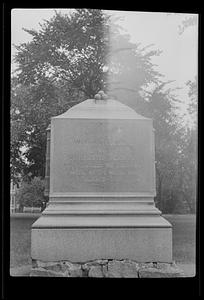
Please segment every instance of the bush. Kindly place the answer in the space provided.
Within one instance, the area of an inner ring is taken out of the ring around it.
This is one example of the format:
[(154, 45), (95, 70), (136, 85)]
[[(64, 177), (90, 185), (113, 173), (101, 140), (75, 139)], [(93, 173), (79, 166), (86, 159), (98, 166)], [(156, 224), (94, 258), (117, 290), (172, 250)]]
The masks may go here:
[(23, 208), (24, 206), (33, 207), (43, 207), (44, 205), (45, 200), (46, 202), (44, 195), (45, 183), (44, 179), (43, 181), (40, 177), (34, 177), (31, 181), (30, 183), (26, 182), (23, 182), (21, 186), (18, 190), (16, 195), (17, 203), (19, 203), (20, 208)]

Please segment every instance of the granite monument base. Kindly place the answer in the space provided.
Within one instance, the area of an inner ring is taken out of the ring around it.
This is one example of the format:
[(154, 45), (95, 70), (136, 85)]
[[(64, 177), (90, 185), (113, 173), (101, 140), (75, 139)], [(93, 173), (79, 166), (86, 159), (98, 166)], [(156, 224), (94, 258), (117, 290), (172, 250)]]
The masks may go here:
[[(32, 229), (31, 239), (32, 247), (31, 255), (33, 259), (45, 261), (56, 261), (67, 260), (73, 262), (84, 262), (96, 259), (128, 259), (140, 262), (172, 262), (172, 229), (170, 224), (164, 218), (159, 215), (153, 216), (146, 216), (142, 215), (134, 216), (128, 216), (124, 217), (113, 215), (106, 216), (102, 215), (87, 216), (47, 216), (45, 215), (37, 220)], [(79, 225), (74, 226), (74, 222)]]

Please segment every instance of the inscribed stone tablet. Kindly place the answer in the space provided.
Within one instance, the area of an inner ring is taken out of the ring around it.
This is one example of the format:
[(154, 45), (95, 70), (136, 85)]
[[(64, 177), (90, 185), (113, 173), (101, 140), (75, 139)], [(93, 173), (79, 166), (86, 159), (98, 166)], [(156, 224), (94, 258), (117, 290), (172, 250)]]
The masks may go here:
[(154, 188), (154, 167), (152, 142), (152, 128), (150, 123), (145, 121), (131, 120), (120, 120), (74, 119), (58, 119), (53, 121), (55, 122), (51, 152), (51, 181), (53, 192), (68, 193), (78, 192), (83, 193), (107, 192), (111, 193), (122, 192), (152, 192)]

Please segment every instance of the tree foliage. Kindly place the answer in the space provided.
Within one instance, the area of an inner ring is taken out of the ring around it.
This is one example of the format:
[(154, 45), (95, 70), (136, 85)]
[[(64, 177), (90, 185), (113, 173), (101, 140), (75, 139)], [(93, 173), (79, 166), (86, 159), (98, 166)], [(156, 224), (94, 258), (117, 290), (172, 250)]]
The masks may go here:
[(164, 212), (178, 212), (190, 209), (183, 192), (184, 186), (181, 189), (181, 180), (184, 176), (185, 168), (181, 169), (181, 165), (185, 165), (186, 161), (184, 162), (186, 142), (184, 136), (185, 131), (181, 125), (176, 114), (176, 110), (179, 104), (179, 100), (173, 89), (168, 87), (170, 82), (164, 82), (160, 73), (156, 71), (154, 64), (152, 62), (152, 57), (161, 53), (161, 52), (152, 48), (153, 44), (143, 48), (138, 44), (131, 43), (129, 35), (121, 35), (117, 29), (113, 27), (111, 35), (109, 82), (109, 88), (111, 92), (119, 100), (124, 103), (129, 105), (139, 113), (147, 117), (152, 118), (155, 130), (156, 162), (156, 188), (157, 192), (156, 201), (157, 206)]
[[(112, 23), (100, 10), (82, 9), (76, 9), (69, 15), (55, 14), (53, 18), (43, 23), (39, 31), (25, 29), (32, 37), (31, 42), (22, 44), (17, 47), (17, 53), (15, 59), (18, 65), (18, 71), (16, 77), (12, 78), (11, 101), (11, 176), (14, 181), (18, 178), (18, 174), (25, 176), (30, 173), (32, 178), (36, 176), (44, 177), (45, 167), (46, 129), (50, 122), (51, 117), (61, 114), (72, 106), (90, 97), (102, 89), (106, 91), (144, 116), (152, 118), (155, 130), (156, 160), (156, 178), (157, 190), (156, 205), (164, 212), (180, 212), (187, 208), (191, 212), (195, 212), (196, 160), (196, 130), (187, 131), (179, 126), (175, 110), (178, 100), (172, 89), (168, 88), (168, 82), (162, 82), (162, 74), (156, 71), (152, 58), (161, 52), (152, 48), (152, 44), (146, 47), (131, 42), (129, 36), (120, 32), (119, 28)], [(197, 86), (196, 82), (188, 81), (190, 103), (189, 110), (192, 116), (196, 116)], [(32, 196), (33, 190), (27, 182), (22, 189), (24, 204), (28, 203), (28, 198), (31, 203), (35, 202), (36, 197)]]
[(183, 34), (186, 29), (192, 26), (194, 26), (198, 24), (198, 17), (197, 15), (194, 15), (190, 16), (184, 18), (186, 19), (183, 20), (181, 25), (179, 25), (179, 34)]
[(54, 17), (42, 24), (39, 31), (23, 29), (33, 36), (31, 42), (21, 44), (20, 46), (16, 46), (17, 52), (15, 60), (18, 65), (17, 76), (12, 79), (11, 104), (11, 177), (15, 181), (18, 173), (27, 173), (31, 172), (33, 176), (44, 176), (45, 168), (46, 129), (50, 121), (51, 117), (62, 113), (75, 104), (82, 101), (88, 97), (92, 97), (97, 91), (105, 87), (105, 81), (106, 74), (103, 70), (105, 63), (107, 45), (107, 35), (106, 35), (108, 20), (100, 10), (81, 9), (77, 9), (70, 15), (63, 15), (57, 12)]
[(195, 214), (196, 209), (197, 191), (198, 181), (198, 138), (197, 125), (198, 107), (198, 95), (197, 76), (194, 81), (188, 81), (187, 85), (189, 88), (189, 102), (188, 111), (192, 121), (191, 127), (185, 130), (184, 131), (182, 138), (183, 143), (181, 160), (180, 161), (180, 167), (181, 173), (180, 184), (182, 193), (183, 201), (185, 201), (188, 206), (190, 212)]
[(168, 87), (169, 82), (165, 82), (158, 85), (150, 92), (146, 93), (145, 100), (140, 106), (138, 111), (147, 117), (153, 119), (153, 124), (155, 132), (155, 148), (156, 170), (156, 189), (157, 193), (155, 201), (158, 207), (164, 212), (172, 212), (176, 209), (177, 197), (172, 192), (177, 182), (176, 178), (178, 178), (178, 164), (181, 148), (181, 137), (177, 123), (177, 117), (175, 113), (175, 108), (177, 104), (177, 99), (174, 95), (172, 89)]
[(20, 82), (24, 84), (37, 84), (46, 77), (52, 79), (52, 81), (64, 80), (70, 88), (82, 91), (86, 97), (93, 97), (98, 90), (104, 88), (105, 78), (103, 68), (106, 60), (107, 48), (107, 19), (101, 11), (96, 9), (77, 9), (69, 15), (64, 15), (60, 13), (56, 13), (54, 17), (42, 24), (40, 31), (23, 29), (32, 36), (32, 41), (28, 43), (24, 43), (17, 47), (18, 52), (15, 59), (19, 66), (20, 73), (18, 77)]
[(43, 207), (45, 200), (44, 194), (45, 184), (44, 180), (38, 177), (34, 177), (30, 182), (23, 182), (18, 190), (17, 189), (16, 199), (19, 204), (21, 208), (25, 206), (32, 207)]
[(197, 124), (198, 106), (198, 87), (197, 76), (196, 76), (194, 81), (191, 80), (187, 81), (186, 85), (188, 86), (188, 93), (189, 99), (188, 112), (192, 120), (194, 129), (196, 128)]
[(160, 55), (161, 51), (152, 48), (155, 45), (150, 45), (143, 47), (138, 43), (131, 42), (129, 35), (122, 33), (119, 26), (115, 24), (113, 19), (111, 24), (110, 35), (110, 42), (108, 58), (108, 64), (109, 68), (108, 77), (108, 87), (110, 94), (114, 96), (119, 100), (137, 110), (139, 109), (140, 102), (144, 102), (141, 93), (148, 89), (149, 85), (157, 85), (161, 82), (162, 74), (155, 70), (155, 66), (152, 62), (152, 57)]
[[(116, 27), (110, 25), (109, 18), (99, 10), (78, 9), (69, 15), (63, 15), (57, 12), (54, 17), (42, 24), (39, 31), (23, 29), (32, 35), (32, 40), (17, 47), (17, 52), (15, 60), (18, 64), (18, 74), (16, 79), (12, 81), (11, 110), (11, 173), (14, 180), (16, 172), (22, 169), (25, 174), (30, 172), (35, 176), (44, 176), (46, 137), (46, 128), (50, 122), (50, 118), (63, 112), (73, 105), (93, 95), (100, 89), (106, 90), (110, 81), (107, 76), (117, 63), (120, 69), (119, 75), (123, 81), (125, 69), (134, 69), (136, 73), (130, 75), (135, 78), (134, 85), (136, 90), (150, 82), (155, 81), (156, 74), (151, 63), (151, 56), (155, 55), (155, 52), (143, 53), (142, 49), (138, 49), (136, 45), (131, 43), (128, 36), (120, 34)], [(111, 68), (107, 69), (110, 52), (117, 52), (116, 60), (112, 59)], [(134, 51), (124, 53), (124, 48), (132, 47)], [(126, 56), (117, 55), (122, 52), (118, 46), (122, 47), (122, 51)], [(110, 27), (115, 30), (111, 32)]]

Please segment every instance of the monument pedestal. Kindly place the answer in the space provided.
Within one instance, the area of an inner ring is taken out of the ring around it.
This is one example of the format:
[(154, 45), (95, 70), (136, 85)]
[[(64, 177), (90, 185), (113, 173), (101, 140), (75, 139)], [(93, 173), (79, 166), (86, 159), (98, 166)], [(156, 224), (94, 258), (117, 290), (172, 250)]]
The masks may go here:
[(31, 249), (32, 260), (43, 261), (60, 261), (83, 262), (98, 259), (128, 259), (140, 262), (172, 262), (172, 231), (171, 224), (162, 217), (160, 211), (154, 206), (155, 188), (155, 169), (154, 132), (151, 119), (144, 118), (128, 107), (114, 100), (99, 100), (89, 99), (70, 109), (62, 115), (52, 118), (51, 123), (50, 166), (50, 181), (49, 204), (41, 216), (32, 226)]
[(162, 217), (160, 211), (155, 208), (153, 199), (144, 200), (144, 198), (135, 200), (135, 197), (124, 196), (123, 200), (119, 200), (115, 198), (107, 197), (102, 200), (95, 197), (79, 200), (79, 197), (62, 202), (59, 200), (55, 202), (51, 201), (41, 217), (33, 224), (32, 231), (32, 258), (37, 260), (48, 261), (59, 261), (66, 260), (74, 262), (84, 262), (97, 259), (128, 259), (140, 262), (172, 262), (172, 231), (171, 224)]

